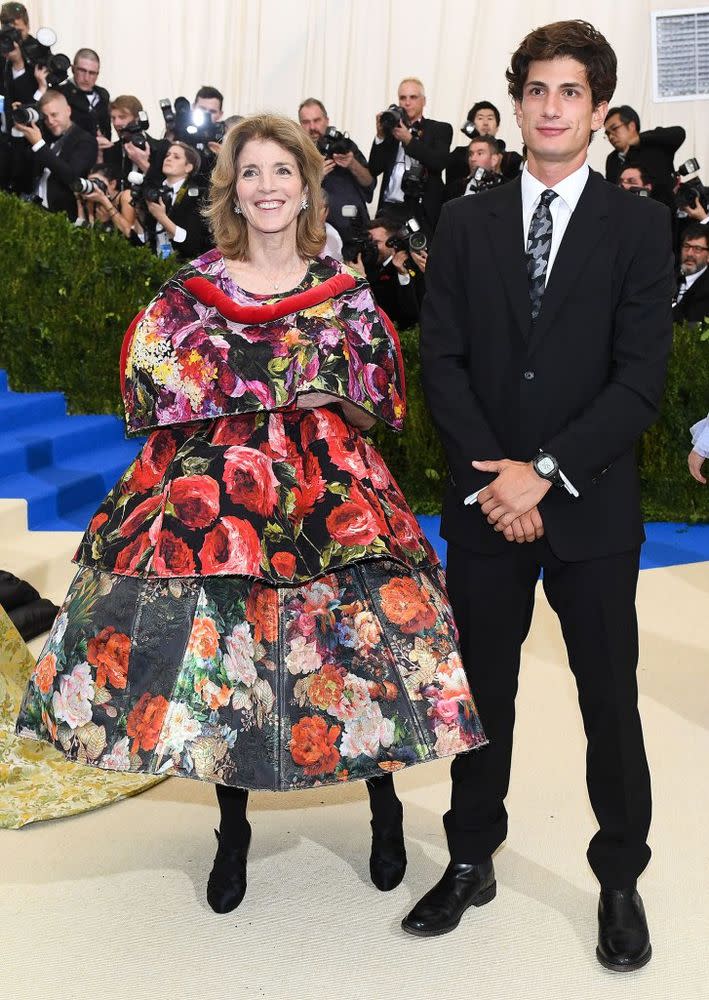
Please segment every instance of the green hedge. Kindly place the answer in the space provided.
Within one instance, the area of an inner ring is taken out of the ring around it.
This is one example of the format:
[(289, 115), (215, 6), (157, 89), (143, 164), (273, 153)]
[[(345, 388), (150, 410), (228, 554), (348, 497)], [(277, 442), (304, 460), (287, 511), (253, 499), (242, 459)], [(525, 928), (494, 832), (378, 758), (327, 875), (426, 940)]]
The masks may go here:
[[(122, 413), (117, 362), (123, 334), (131, 319), (175, 268), (175, 262), (158, 260), (147, 250), (133, 248), (122, 237), (73, 228), (63, 217), (51, 215), (0, 193), (0, 272), (4, 278), (0, 306), (0, 368), (6, 369), (13, 389), (22, 391), (57, 390), (65, 392), (71, 412)], [(709, 521), (709, 491), (695, 483), (688, 474), (686, 458), (690, 445), (688, 426), (705, 415), (709, 406), (709, 328), (703, 332), (696, 327), (677, 327), (661, 419), (643, 438), (640, 455), (644, 512), (647, 520)], [(375, 432), (378, 445), (416, 513), (438, 513), (446, 470), (443, 454), (425, 406), (420, 386), (417, 329), (401, 333), (407, 376), (408, 416), (404, 435), (394, 435), (379, 427)]]

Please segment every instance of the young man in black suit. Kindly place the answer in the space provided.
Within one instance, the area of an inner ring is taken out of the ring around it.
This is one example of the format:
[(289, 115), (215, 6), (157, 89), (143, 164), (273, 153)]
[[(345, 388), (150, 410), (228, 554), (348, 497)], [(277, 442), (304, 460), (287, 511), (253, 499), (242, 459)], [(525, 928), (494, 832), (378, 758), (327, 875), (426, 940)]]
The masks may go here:
[[(398, 90), (398, 103), (403, 113), (402, 121), (390, 130), (382, 127), (381, 114), (376, 115), (376, 135), (370, 151), (369, 170), (373, 177), (383, 174), (377, 213), (377, 217), (386, 216), (400, 222), (413, 216), (431, 233), (435, 228), (444, 199), (442, 172), (446, 166), (453, 133), (450, 124), (426, 118), (422, 115), (426, 100), (423, 83), (417, 77), (401, 80)], [(412, 161), (425, 169), (420, 185), (413, 192), (407, 183), (408, 172), (412, 166)]]
[(585, 158), (592, 133), (601, 128), (616, 81), (616, 57), (608, 43), (589, 23), (568, 20), (534, 30), (519, 46), (507, 75), (529, 160), (521, 178), (479, 197), (456, 200), (444, 206), (427, 267), (427, 292), (422, 311), (422, 374), (427, 397), (452, 473), (441, 522), (448, 545), (447, 579), (466, 668), (491, 745), (482, 751), (458, 756), (452, 767), (452, 805), (444, 820), (452, 860), (440, 881), (402, 922), (408, 932), (428, 937), (454, 929), (467, 907), (488, 902), (496, 894), (492, 855), (507, 837), (505, 798), (508, 788), (520, 650), (529, 628), (540, 567), (546, 595), (560, 619), (587, 735), (587, 785), (599, 828), (588, 849), (588, 860), (600, 883), (598, 960), (610, 969), (627, 970), (646, 964), (651, 954), (647, 924), (635, 881), (649, 861), (650, 782), (637, 703), (636, 669), (638, 646), (635, 594), (643, 532), (635, 451), (639, 436), (656, 418), (671, 340), (672, 259), (668, 210), (650, 199), (633, 198), (589, 169)]

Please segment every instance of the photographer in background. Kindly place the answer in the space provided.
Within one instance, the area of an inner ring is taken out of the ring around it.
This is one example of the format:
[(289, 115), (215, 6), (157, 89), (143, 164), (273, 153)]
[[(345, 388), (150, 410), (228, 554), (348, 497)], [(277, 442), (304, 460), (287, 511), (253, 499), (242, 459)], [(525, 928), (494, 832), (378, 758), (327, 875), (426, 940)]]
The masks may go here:
[(693, 222), (684, 229), (680, 248), (681, 256), (680, 272), (673, 312), (673, 322), (702, 322), (709, 314), (709, 225)]
[[(474, 104), (468, 112), (466, 121), (460, 130), (471, 140), (478, 137), (487, 136), (497, 139), (498, 147), (501, 157), (499, 171), (505, 179), (512, 179), (518, 175), (522, 167), (522, 157), (517, 151), (507, 151), (504, 140), (497, 138), (501, 117), (498, 108), (490, 102), (483, 100)], [(446, 167), (446, 179), (447, 199), (458, 196), (449, 192), (460, 189), (460, 182), (470, 174), (468, 159), (469, 145), (463, 145), (456, 148), (450, 152)]]
[(96, 163), (86, 178), (81, 180), (81, 191), (76, 195), (77, 211), (76, 224), (100, 228), (107, 232), (116, 231), (129, 239), (134, 231), (140, 234), (142, 229), (137, 221), (130, 190), (120, 190), (119, 183), (120, 179), (112, 168), (105, 164)]
[(0, 57), (0, 92), (4, 97), (4, 119), (0, 136), (0, 188), (20, 194), (29, 194), (32, 189), (32, 169), (29, 150), (21, 134), (12, 134), (13, 124), (10, 109), (14, 104), (31, 105), (40, 99), (41, 93), (38, 88), (42, 79), (37, 77), (34, 66), (26, 61), (22, 48), (25, 41), (32, 42), (36, 41), (29, 32), (29, 17), (26, 7), (19, 3), (4, 3), (0, 9), (0, 26), (5, 36)]
[[(370, 221), (367, 205), (371, 201), (376, 183), (369, 169), (366, 159), (354, 142), (343, 134), (331, 128), (328, 115), (323, 103), (315, 98), (308, 98), (298, 107), (298, 119), (302, 128), (308, 133), (324, 157), (322, 188), (327, 195), (329, 204), (328, 223), (338, 231), (343, 242), (350, 240), (358, 225), (365, 225)], [(344, 206), (354, 206), (355, 212), (351, 214), (343, 214)]]
[(118, 95), (110, 104), (110, 116), (112, 126), (116, 133), (118, 142), (108, 143), (98, 138), (100, 151), (99, 162), (103, 162), (116, 172), (122, 189), (128, 186), (128, 175), (134, 169), (144, 174), (153, 185), (159, 186), (161, 182), (163, 161), (170, 144), (167, 140), (153, 138), (146, 130), (148, 126), (142, 103), (133, 95)]
[(369, 170), (374, 177), (383, 175), (377, 215), (385, 215), (400, 222), (413, 216), (431, 235), (436, 226), (444, 198), (442, 172), (446, 165), (453, 133), (450, 124), (423, 117), (426, 100), (423, 84), (418, 78), (404, 78), (398, 87), (398, 105), (392, 105), (376, 117), (376, 135), (370, 151)]
[(211, 235), (201, 213), (203, 190), (191, 181), (200, 173), (200, 157), (197, 151), (182, 141), (170, 144), (163, 162), (163, 184), (158, 190), (151, 189), (144, 180), (140, 188), (140, 198), (154, 223), (147, 226), (151, 243), (158, 256), (165, 257), (174, 254), (185, 260), (196, 258), (212, 246)]
[(646, 192), (646, 196), (651, 196), (653, 187), (652, 183), (644, 169), (639, 166), (625, 166), (621, 172), (618, 181), (618, 186), (629, 192), (637, 194), (641, 192)]
[[(371, 240), (371, 250), (361, 253), (364, 271), (376, 302), (399, 327), (406, 328), (418, 324), (424, 289), (422, 271), (411, 265), (410, 250), (388, 246), (386, 241), (396, 241), (401, 227), (399, 222), (385, 217), (377, 217), (366, 226)], [(421, 259), (425, 269), (425, 254)]]
[(84, 131), (72, 122), (70, 106), (64, 95), (58, 90), (50, 90), (40, 99), (38, 109), (47, 131), (46, 141), (37, 123), (25, 124), (16, 123), (15, 127), (22, 135), (31, 148), (34, 186), (34, 199), (51, 212), (65, 212), (72, 221), (76, 219), (77, 211), (73, 187), (80, 177), (86, 177), (97, 156), (97, 144), (95, 136)]
[(625, 166), (641, 166), (652, 184), (653, 197), (674, 210), (673, 190), (675, 181), (674, 155), (686, 138), (685, 130), (679, 126), (661, 128), (640, 132), (640, 120), (636, 111), (628, 105), (610, 108), (604, 122), (605, 136), (614, 148), (606, 159), (605, 176), (610, 183), (617, 184), (622, 170)]
[(448, 181), (446, 185), (446, 200), (465, 195), (477, 194), (505, 183), (505, 179), (500, 172), (502, 156), (497, 140), (491, 135), (485, 134), (473, 138), (468, 146), (467, 155), (467, 163), (468, 169), (466, 175), (453, 181)]

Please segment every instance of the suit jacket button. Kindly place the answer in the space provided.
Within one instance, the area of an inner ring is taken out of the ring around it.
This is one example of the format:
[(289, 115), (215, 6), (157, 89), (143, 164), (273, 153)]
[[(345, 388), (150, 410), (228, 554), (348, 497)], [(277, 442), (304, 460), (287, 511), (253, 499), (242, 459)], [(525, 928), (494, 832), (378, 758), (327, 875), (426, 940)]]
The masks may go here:
[(534, 371), (528, 370), (523, 373), (523, 378), (526, 380), (530, 381), (534, 379), (535, 375)]

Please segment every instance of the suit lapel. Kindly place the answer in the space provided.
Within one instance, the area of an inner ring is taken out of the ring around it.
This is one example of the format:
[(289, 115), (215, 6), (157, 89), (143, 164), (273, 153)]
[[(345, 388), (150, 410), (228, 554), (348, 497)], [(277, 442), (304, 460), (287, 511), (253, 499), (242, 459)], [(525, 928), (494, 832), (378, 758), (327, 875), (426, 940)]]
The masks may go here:
[(598, 174), (592, 171), (575, 209), (572, 214), (557, 253), (545, 291), (539, 316), (532, 328), (528, 345), (530, 355), (551, 327), (558, 312), (564, 301), (581, 277), (587, 261), (607, 231), (608, 211), (606, 184)]
[[(527, 339), (531, 328), (531, 310), (527, 272), (523, 241), (521, 186), (519, 179), (515, 180), (499, 188), (492, 202), (488, 217), (489, 241), (521, 336)], [(487, 198), (491, 195), (483, 194), (472, 197)]]

